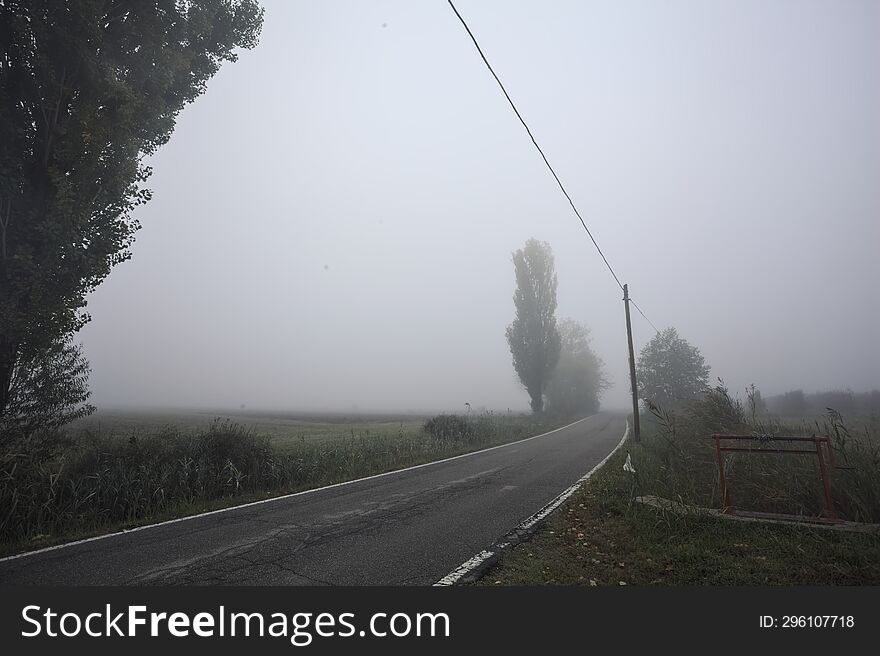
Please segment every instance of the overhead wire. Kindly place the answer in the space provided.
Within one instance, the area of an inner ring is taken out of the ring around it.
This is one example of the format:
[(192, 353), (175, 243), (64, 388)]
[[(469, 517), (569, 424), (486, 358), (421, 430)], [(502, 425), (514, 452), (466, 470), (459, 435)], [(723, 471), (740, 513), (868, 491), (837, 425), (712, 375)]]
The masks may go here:
[[(530, 128), (516, 106), (504, 85), (490, 63), (475, 36), (460, 13), (451, 0), (447, 0), (449, 5), (469, 36), (481, 58), (500, 88), (516, 116), (525, 129), (533, 144), (567, 200), (618, 286), (623, 292), (623, 285), (614, 269), (611, 265), (562, 182), (536, 139)], [(630, 297), (630, 300), (645, 320), (658, 332), (656, 327), (634, 301)]]
[(634, 300), (630, 297), (630, 301), (640, 314), (657, 333), (660, 333), (660, 330), (656, 326), (646, 315)]

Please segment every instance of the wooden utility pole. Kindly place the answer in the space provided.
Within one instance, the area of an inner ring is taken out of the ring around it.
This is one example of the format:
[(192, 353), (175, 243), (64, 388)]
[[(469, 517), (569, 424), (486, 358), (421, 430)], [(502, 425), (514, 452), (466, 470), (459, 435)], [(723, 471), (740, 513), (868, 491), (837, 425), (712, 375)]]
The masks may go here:
[(640, 424), (637, 386), (633, 345), (630, 314), (630, 301), (628, 293), (628, 284), (623, 285), (625, 308), (627, 336), (628, 342), (629, 358), (630, 376), (632, 392), (633, 412), (633, 434), (635, 443), (640, 441)]

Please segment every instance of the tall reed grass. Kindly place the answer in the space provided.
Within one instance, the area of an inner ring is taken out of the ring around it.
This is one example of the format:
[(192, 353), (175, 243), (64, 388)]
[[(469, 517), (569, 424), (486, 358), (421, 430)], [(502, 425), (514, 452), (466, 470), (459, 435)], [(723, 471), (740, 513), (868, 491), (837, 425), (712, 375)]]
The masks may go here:
[[(708, 437), (713, 431), (760, 436), (765, 446), (775, 437), (798, 435), (830, 435), (839, 469), (828, 468), (836, 514), (846, 520), (875, 523), (880, 522), (880, 421), (870, 417), (849, 421), (833, 408), (814, 420), (786, 421), (765, 417), (749, 411), (739, 400), (733, 398), (722, 383), (703, 398), (673, 413), (653, 405), (641, 446), (633, 451), (641, 492), (672, 499), (691, 505), (720, 508), (721, 502), (714, 442)], [(754, 453), (725, 453), (722, 461), (733, 506), (746, 510), (814, 516), (821, 515), (825, 505), (817, 456)], [(752, 445), (756, 451), (762, 446), (757, 438)], [(792, 446), (781, 442), (783, 448)]]

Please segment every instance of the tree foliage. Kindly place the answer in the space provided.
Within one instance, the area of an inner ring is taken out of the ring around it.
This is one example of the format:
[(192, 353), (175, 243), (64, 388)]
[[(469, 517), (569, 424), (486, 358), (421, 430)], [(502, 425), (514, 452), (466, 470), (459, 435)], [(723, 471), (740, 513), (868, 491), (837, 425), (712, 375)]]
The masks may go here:
[(709, 387), (709, 367), (698, 349), (679, 336), (675, 328), (667, 328), (654, 336), (641, 351), (637, 364), (637, 378), (640, 397), (662, 407), (675, 407), (701, 397)]
[(38, 431), (55, 429), (73, 420), (87, 415), (94, 411), (94, 407), (87, 403), (90, 396), (88, 385), (90, 367), (82, 352), (81, 345), (55, 341), (46, 348), (26, 354), (17, 361), (12, 377), (6, 411), (0, 422), (0, 428), (5, 440), (27, 436)]
[(8, 404), (13, 373), (29, 356), (74, 333), (89, 317), (81, 312), (87, 295), (108, 275), (112, 267), (128, 258), (138, 223), (132, 212), (151, 197), (144, 184), (151, 171), (141, 160), (169, 140), (179, 111), (203, 92), (207, 82), (224, 61), (236, 60), (235, 47), (254, 47), (262, 24), (262, 9), (252, 0), (5, 0), (0, 3), (0, 417)]
[(524, 247), (513, 253), (516, 282), (514, 301), (516, 312), (515, 320), (508, 326), (506, 334), (516, 372), (529, 395), (531, 408), (536, 413), (543, 412), (545, 388), (560, 357), (561, 341), (555, 318), (557, 282), (553, 255), (550, 244), (529, 238)]
[(564, 416), (572, 416), (596, 412), (599, 408), (601, 395), (609, 386), (604, 370), (604, 363), (591, 348), (589, 329), (584, 325), (570, 318), (559, 321), (558, 328), (561, 340), (560, 357), (545, 392), (547, 411)]

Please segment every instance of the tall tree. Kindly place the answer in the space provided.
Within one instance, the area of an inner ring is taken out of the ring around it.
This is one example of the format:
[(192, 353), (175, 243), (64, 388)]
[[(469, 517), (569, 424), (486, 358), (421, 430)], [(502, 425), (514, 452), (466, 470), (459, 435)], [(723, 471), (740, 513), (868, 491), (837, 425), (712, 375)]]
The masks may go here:
[(547, 411), (560, 415), (571, 416), (595, 412), (599, 409), (600, 398), (609, 385), (604, 369), (604, 363), (591, 348), (589, 328), (574, 319), (567, 318), (560, 321), (558, 327), (561, 339), (560, 357), (545, 391)]
[(654, 336), (641, 351), (637, 365), (637, 378), (640, 395), (642, 399), (664, 407), (674, 407), (698, 398), (709, 388), (709, 373), (710, 369), (700, 351), (678, 335), (675, 328), (667, 328)]
[(560, 357), (561, 340), (555, 319), (557, 283), (553, 254), (549, 244), (530, 238), (523, 248), (513, 253), (516, 282), (516, 290), (513, 298), (516, 311), (515, 319), (507, 328), (506, 335), (513, 358), (513, 365), (530, 398), (530, 404), (534, 413), (543, 412), (545, 388)]
[(5, 0), (0, 3), (0, 418), (6, 410), (16, 363), (32, 359), (55, 343), (62, 343), (88, 320), (85, 297), (107, 276), (113, 266), (131, 257), (129, 249), (139, 225), (132, 212), (151, 197), (144, 184), (151, 171), (141, 160), (170, 139), (179, 110), (199, 96), (224, 61), (236, 61), (235, 47), (254, 48), (261, 28), (263, 9), (253, 0)]

